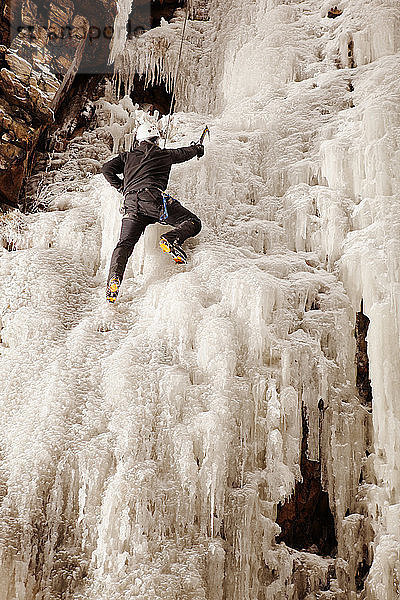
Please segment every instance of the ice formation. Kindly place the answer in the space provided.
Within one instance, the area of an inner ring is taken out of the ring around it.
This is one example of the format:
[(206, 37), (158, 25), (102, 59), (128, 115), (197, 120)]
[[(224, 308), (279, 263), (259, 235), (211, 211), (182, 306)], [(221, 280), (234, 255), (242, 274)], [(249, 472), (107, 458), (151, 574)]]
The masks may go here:
[[(181, 76), (176, 82), (178, 114), (174, 118), (171, 144), (183, 145), (198, 137), (207, 122), (212, 134), (203, 159), (174, 167), (169, 191), (203, 219), (203, 231), (187, 244), (190, 265), (178, 269), (156, 248), (162, 225), (151, 226), (135, 249), (117, 306), (104, 306), (104, 278), (120, 225), (119, 196), (97, 172), (110, 153), (109, 140), (112, 135), (115, 152), (129, 149), (136, 124), (150, 117), (127, 96), (118, 102), (109, 97), (97, 102), (98, 127), (71, 142), (66, 153), (54, 156), (43, 196), (50, 210), (26, 216), (16, 212), (0, 217), (1, 342), (0, 585), (2, 600), (179, 600), (294, 600), (339, 599), (394, 600), (400, 596), (399, 357), (399, 67), (399, 8), (396, 0), (342, 1), (340, 18), (327, 18), (331, 3), (314, 0), (303, 2), (209, 0), (209, 21), (189, 20)], [(304, 474), (300, 469), (304, 434), (307, 460), (321, 464), (321, 482), (335, 520), (337, 552), (327, 557), (318, 547), (292, 548), (278, 540), (277, 509), (292, 497)], [(145, 74), (149, 82), (162, 77), (171, 88), (183, 16), (124, 45), (120, 35), (113, 48), (119, 79), (129, 91), (135, 73)], [(373, 399), (372, 411), (359, 400), (356, 387), (354, 323), (361, 301), (369, 320), (368, 351)], [(120, 0), (120, 27), (131, 3)]]

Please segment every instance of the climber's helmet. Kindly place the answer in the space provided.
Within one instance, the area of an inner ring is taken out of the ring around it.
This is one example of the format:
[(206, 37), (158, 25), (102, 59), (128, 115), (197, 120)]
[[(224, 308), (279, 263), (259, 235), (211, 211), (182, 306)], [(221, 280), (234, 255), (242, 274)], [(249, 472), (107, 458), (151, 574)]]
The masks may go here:
[(156, 142), (160, 135), (159, 131), (156, 126), (150, 123), (144, 123), (139, 126), (136, 133), (136, 138), (138, 142), (149, 141)]

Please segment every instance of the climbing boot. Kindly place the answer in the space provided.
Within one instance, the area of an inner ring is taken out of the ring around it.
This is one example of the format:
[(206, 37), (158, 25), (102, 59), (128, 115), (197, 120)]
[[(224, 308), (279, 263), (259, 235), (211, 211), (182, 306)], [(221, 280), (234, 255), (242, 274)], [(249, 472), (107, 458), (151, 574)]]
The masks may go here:
[(106, 293), (106, 298), (108, 302), (113, 303), (116, 301), (121, 283), (120, 279), (116, 276), (113, 276), (109, 281), (107, 286)]
[(159, 244), (161, 249), (164, 253), (169, 253), (174, 262), (180, 264), (187, 264), (187, 256), (183, 249), (177, 241), (171, 242), (167, 239), (161, 236)]

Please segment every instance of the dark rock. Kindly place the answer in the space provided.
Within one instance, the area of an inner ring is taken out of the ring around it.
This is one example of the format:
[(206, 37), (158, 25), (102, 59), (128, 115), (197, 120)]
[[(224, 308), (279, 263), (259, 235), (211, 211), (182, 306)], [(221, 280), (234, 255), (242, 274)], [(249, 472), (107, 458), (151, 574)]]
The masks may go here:
[[(87, 69), (104, 67), (107, 60), (109, 42), (103, 43), (101, 56), (96, 56), (94, 50), (87, 47), (86, 41), (90, 25), (95, 22), (113, 25), (117, 7), (117, 0), (54, 0), (50, 3), (36, 2), (32, 0), (14, 0), (12, 4), (5, 0), (0, 0), (0, 97), (0, 202), (16, 206), (18, 202), (23, 182), (29, 171), (37, 142), (50, 125), (54, 124), (56, 111), (62, 104), (81, 66), (85, 61)], [(17, 23), (22, 23), (24, 28), (17, 31)]]

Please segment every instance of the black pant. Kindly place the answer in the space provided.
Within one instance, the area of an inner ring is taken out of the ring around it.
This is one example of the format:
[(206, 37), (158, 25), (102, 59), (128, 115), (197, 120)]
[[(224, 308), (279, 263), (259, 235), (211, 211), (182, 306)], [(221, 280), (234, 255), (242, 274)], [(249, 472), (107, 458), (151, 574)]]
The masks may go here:
[[(112, 254), (108, 278), (108, 282), (112, 276), (117, 276), (122, 281), (127, 262), (133, 251), (134, 247), (147, 226), (151, 224), (159, 222), (160, 213), (162, 209), (162, 200), (158, 197), (153, 197), (145, 192), (138, 194), (128, 194), (125, 200), (125, 216), (123, 217), (119, 241)], [(185, 208), (176, 200), (172, 200), (168, 205), (168, 217), (165, 222), (175, 228), (162, 235), (170, 242), (178, 241), (181, 245), (188, 238), (197, 235), (201, 229), (201, 221), (197, 216)]]

